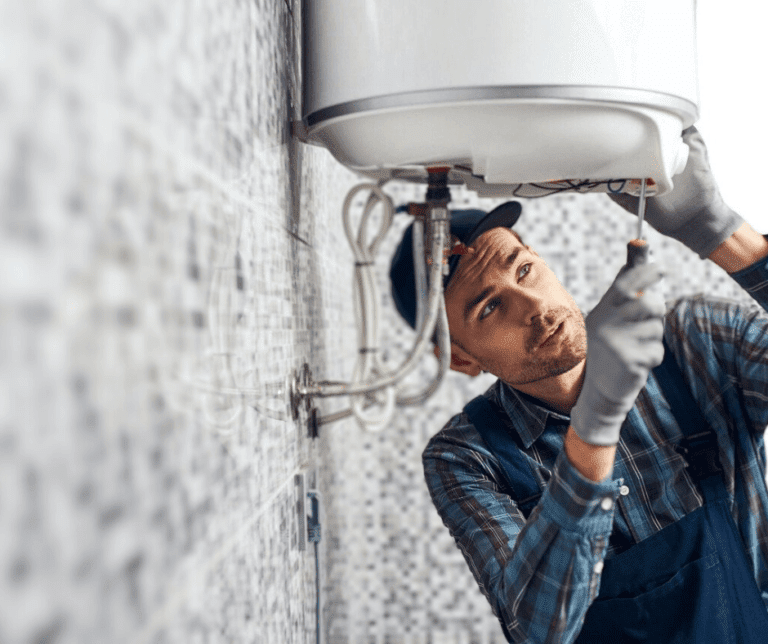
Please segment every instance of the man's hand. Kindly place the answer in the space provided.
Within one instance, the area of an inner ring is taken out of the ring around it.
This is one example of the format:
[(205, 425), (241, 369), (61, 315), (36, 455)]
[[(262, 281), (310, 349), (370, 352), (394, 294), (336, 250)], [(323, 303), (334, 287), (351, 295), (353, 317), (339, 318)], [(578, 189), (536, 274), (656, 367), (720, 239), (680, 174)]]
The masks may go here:
[[(683, 131), (683, 141), (691, 148), (685, 171), (673, 178), (674, 188), (669, 194), (648, 198), (645, 216), (650, 225), (662, 234), (676, 239), (698, 254), (703, 259), (707, 258), (741, 226), (744, 220), (723, 201), (710, 168), (706, 146), (698, 130), (694, 126)], [(611, 199), (631, 213), (638, 214), (638, 198), (622, 193), (617, 195), (610, 195)]]
[(579, 438), (591, 445), (607, 446), (618, 444), (621, 425), (646, 381), (650, 370), (662, 362), (663, 356), (663, 318), (666, 311), (664, 302), (660, 294), (650, 288), (663, 277), (663, 272), (657, 264), (640, 264), (633, 267), (623, 266), (612, 285), (586, 319), (587, 339), (587, 354), (584, 382), (578, 399), (571, 411), (571, 425)]

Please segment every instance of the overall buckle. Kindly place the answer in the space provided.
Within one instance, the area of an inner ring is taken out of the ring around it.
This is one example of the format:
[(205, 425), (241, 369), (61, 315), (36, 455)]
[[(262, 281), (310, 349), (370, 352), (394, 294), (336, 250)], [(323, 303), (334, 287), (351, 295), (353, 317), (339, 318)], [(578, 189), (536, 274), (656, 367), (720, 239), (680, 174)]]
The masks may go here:
[(683, 438), (674, 448), (685, 460), (690, 474), (694, 480), (699, 480), (723, 471), (719, 456), (719, 448), (715, 432), (711, 430)]

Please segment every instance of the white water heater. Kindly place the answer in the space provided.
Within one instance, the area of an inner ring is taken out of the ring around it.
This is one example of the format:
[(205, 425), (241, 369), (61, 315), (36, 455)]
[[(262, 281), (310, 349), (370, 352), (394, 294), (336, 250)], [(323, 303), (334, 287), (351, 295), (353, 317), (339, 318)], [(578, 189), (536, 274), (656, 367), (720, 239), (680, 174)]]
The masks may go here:
[(370, 177), (426, 180), (426, 167), (449, 166), (451, 181), (462, 181), (482, 194), (503, 196), (505, 186), (568, 181), (597, 182), (650, 179), (658, 194), (671, 189), (673, 176), (684, 168), (688, 152), (680, 133), (698, 119), (698, 106), (694, 0), (304, 0), (303, 5), (303, 139), (327, 148), (344, 166)]

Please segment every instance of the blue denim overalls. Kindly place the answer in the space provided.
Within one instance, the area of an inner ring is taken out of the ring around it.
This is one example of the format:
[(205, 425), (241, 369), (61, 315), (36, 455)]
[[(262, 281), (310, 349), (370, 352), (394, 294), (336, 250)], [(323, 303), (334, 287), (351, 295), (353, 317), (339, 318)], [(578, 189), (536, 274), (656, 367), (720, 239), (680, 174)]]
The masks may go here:
[[(768, 614), (747, 560), (742, 539), (729, 510), (730, 501), (723, 481), (715, 436), (691, 396), (666, 342), (664, 362), (655, 369), (654, 373), (685, 437), (679, 447), (687, 462), (692, 479), (698, 482), (704, 498), (703, 506), (605, 562), (601, 578), (600, 592), (588, 610), (576, 644), (768, 644)], [(507, 490), (527, 517), (542, 493), (529, 467), (529, 458), (520, 451), (500, 415), (505, 412), (480, 395), (464, 408), (491, 450), (499, 459), (506, 474)]]

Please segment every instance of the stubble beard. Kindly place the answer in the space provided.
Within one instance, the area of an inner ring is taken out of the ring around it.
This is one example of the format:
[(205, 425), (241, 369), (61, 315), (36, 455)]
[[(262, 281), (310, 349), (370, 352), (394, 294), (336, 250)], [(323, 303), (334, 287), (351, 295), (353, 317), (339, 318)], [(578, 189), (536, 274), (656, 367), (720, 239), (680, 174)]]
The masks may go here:
[(500, 361), (486, 362), (485, 369), (496, 375), (511, 386), (524, 385), (559, 376), (570, 371), (580, 364), (586, 357), (586, 329), (583, 316), (579, 310), (575, 308), (564, 308), (554, 312), (559, 319), (564, 315), (575, 326), (575, 330), (570, 337), (562, 338), (560, 346), (560, 350), (549, 355), (543, 354), (541, 358), (537, 357), (537, 352), (530, 352), (544, 339), (538, 334), (534, 334), (526, 348), (530, 357), (523, 365), (510, 369), (507, 363)]

